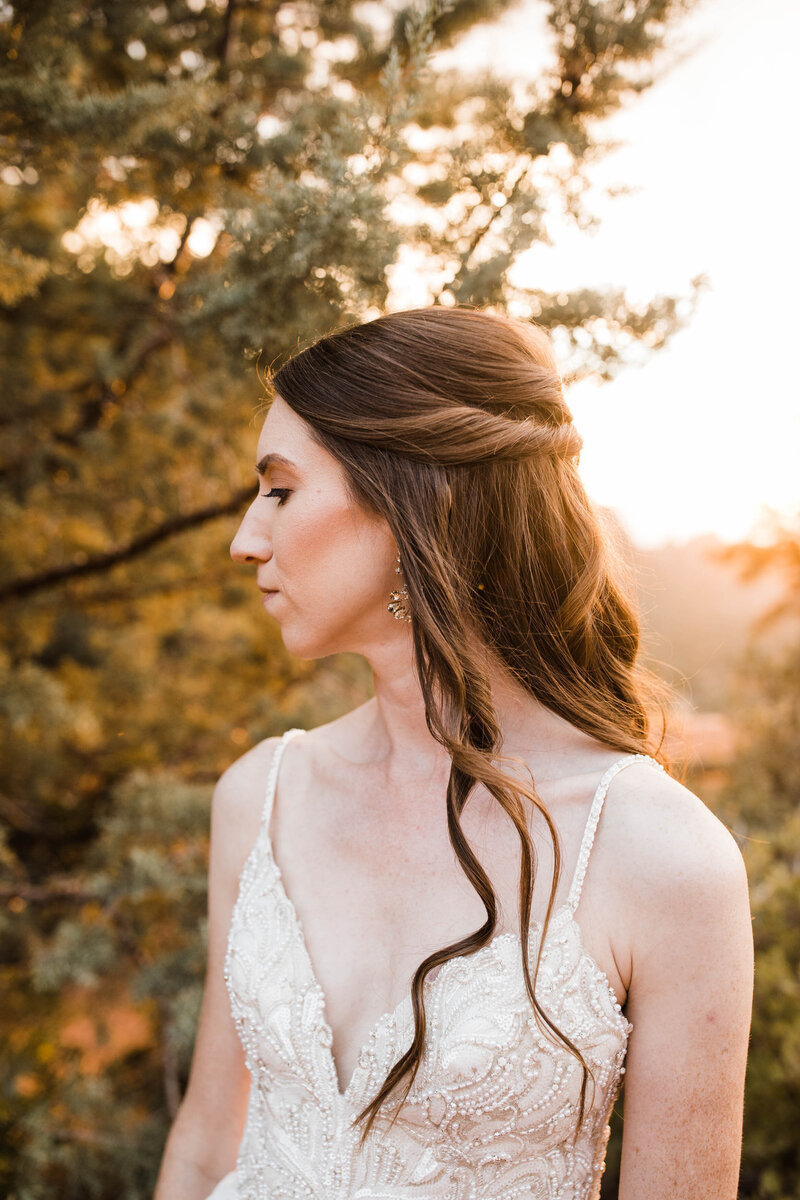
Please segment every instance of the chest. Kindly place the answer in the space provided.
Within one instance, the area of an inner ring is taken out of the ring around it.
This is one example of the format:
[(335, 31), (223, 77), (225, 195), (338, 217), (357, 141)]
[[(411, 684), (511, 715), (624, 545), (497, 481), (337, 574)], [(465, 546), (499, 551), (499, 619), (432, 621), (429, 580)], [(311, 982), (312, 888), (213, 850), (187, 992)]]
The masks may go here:
[[(280, 890), (287, 899), (324, 1006), (340, 1083), (353, 1076), (361, 1048), (381, 1015), (394, 1011), (402, 998), (409, 995), (414, 972), (427, 956), (473, 935), (485, 922), (486, 912), (479, 896), (462, 869), (448, 836), (446, 809), (440, 794), (427, 794), (421, 789), (377, 804), (372, 798), (382, 795), (378, 781), (341, 793), (330, 778), (315, 802), (313, 791), (293, 788), (291, 805), (276, 806), (270, 828), (269, 853), (280, 872)], [(498, 906), (496, 934), (518, 937), (520, 850), (519, 836), (492, 796), (476, 788), (461, 818), (465, 836), (494, 892)], [(552, 845), (542, 830), (530, 829), (536, 852), (533, 921), (541, 920), (546, 912), (553, 871)], [(559, 831), (568, 868), (577, 857), (585, 813), (585, 801), (563, 805)], [(556, 898), (564, 900), (571, 872), (566, 871)], [(601, 949), (602, 965), (613, 970), (613, 956)]]
[[(518, 937), (508, 930), (467, 958), (451, 958), (425, 986), (426, 1050), (402, 1120), (416, 1127), (415, 1141), (456, 1139), (461, 1155), (468, 1148), (470, 1128), (480, 1134), (493, 1107), (516, 1143), (523, 1130), (536, 1139), (561, 1133), (580, 1088), (580, 1065), (569, 1051), (544, 1037), (534, 1018), (523, 983)], [(413, 1037), (413, 1012), (408, 993), (364, 1028), (351, 1059), (345, 1062), (328, 1019), (326, 997), (318, 981), (294, 909), (266, 845), (262, 844), (246, 867), (231, 926), (226, 961), (226, 977), (236, 1021), (258, 1089), (295, 1121), (297, 1113), (317, 1106), (338, 1111), (341, 1102), (357, 1111), (372, 1097)], [(580, 1050), (603, 1086), (597, 1100), (601, 1109), (618, 1082), (628, 1029), (608, 985), (586, 952), (568, 906), (561, 906), (553, 918), (544, 941), (537, 993), (547, 1012)], [(532, 929), (529, 950), (535, 956), (541, 931)]]
[[(270, 829), (271, 850), (302, 927), (309, 951), (327, 993), (334, 1018), (338, 1009), (344, 1021), (356, 1009), (386, 1009), (410, 984), (415, 970), (426, 956), (474, 933), (487, 920), (484, 905), (460, 863), (448, 835), (446, 811), (442, 796), (397, 797), (397, 804), (370, 804), (363, 796), (350, 798), (328, 794), (324, 806), (296, 804), (274, 813)], [(473, 796), (461, 818), (464, 835), (497, 898), (497, 932), (518, 928), (520, 851), (518, 834), (491, 797)], [(545, 911), (553, 864), (550, 847), (537, 843), (538, 866), (535, 899)]]

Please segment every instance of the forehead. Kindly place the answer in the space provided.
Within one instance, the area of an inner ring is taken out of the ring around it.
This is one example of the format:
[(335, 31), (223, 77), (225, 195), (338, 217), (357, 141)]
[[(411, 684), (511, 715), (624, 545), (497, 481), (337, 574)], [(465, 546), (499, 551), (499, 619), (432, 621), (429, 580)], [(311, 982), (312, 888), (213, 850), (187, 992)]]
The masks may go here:
[(331, 468), (338, 465), (330, 454), (312, 438), (308, 425), (277, 394), (271, 403), (258, 438), (257, 457), (259, 462), (267, 455), (275, 455), (274, 466), (282, 465), (280, 458), (288, 459), (298, 470)]

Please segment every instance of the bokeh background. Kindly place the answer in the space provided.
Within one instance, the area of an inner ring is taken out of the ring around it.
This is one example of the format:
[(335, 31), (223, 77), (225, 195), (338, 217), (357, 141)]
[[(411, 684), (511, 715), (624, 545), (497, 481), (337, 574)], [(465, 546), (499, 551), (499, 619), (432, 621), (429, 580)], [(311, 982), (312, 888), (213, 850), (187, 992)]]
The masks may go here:
[[(642, 616), (642, 657), (676, 687), (666, 746), (678, 770), (737, 836), (750, 870), (758, 967), (740, 1192), (742, 1200), (800, 1198), (800, 811), (800, 408), (796, 379), (795, 57), (800, 11), (794, 0), (478, 0), (410, 4), (304, 0), (0, 1), (0, 294), (2, 370), (0, 515), (1, 977), (0, 1192), (13, 1200), (143, 1200), (151, 1195), (164, 1141), (186, 1083), (203, 981), (209, 802), (216, 777), (260, 738), (330, 720), (370, 696), (369, 670), (355, 654), (302, 662), (288, 656), (247, 571), (231, 564), (227, 546), (253, 489), (261, 368), (334, 326), (412, 305), (471, 303), (535, 319), (551, 331), (584, 445), (580, 470), (630, 562)], [(603, 1197), (616, 1196), (622, 1100), (616, 1113)]]

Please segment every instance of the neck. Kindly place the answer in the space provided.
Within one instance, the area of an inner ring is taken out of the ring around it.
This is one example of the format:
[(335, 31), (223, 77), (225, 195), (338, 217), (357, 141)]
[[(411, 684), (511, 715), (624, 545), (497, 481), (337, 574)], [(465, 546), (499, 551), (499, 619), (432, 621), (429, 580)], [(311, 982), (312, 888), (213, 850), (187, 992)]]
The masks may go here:
[[(385, 661), (378, 658), (370, 662), (373, 674), (375, 696), (362, 709), (365, 722), (362, 744), (364, 755), (370, 761), (393, 761), (403, 765), (403, 770), (429, 778), (440, 771), (448, 773), (450, 764), (446, 750), (433, 738), (426, 725), (424, 701), (412, 658), (411, 648), (400, 663), (396, 653)], [(521, 754), (555, 766), (575, 749), (576, 740), (586, 738), (568, 722), (542, 705), (499, 664), (488, 663), (487, 669), (496, 717), (501, 731), (503, 753)]]

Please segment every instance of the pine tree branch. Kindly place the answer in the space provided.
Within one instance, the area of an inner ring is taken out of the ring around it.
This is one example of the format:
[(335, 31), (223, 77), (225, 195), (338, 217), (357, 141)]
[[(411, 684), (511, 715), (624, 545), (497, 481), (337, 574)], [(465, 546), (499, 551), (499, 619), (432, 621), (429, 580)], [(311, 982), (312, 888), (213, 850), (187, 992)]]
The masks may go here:
[(49, 831), (46, 825), (26, 811), (24, 807), (15, 800), (3, 793), (0, 793), (0, 819), (17, 832), (33, 835), (39, 837), (49, 837)]
[(47, 885), (36, 885), (24, 883), (0, 883), (0, 899), (6, 900), (19, 898), (30, 904), (47, 904), (62, 900), (67, 900), (77, 903), (82, 903), (99, 900), (97, 895), (73, 881), (53, 881)]
[(249, 485), (235, 493), (224, 502), (202, 509), (170, 518), (149, 532), (114, 550), (93, 557), (84, 562), (67, 564), (40, 572), (27, 578), (13, 580), (0, 588), (0, 601), (25, 597), (57, 585), (68, 579), (87, 575), (104, 573), (120, 563), (129, 561), (147, 552), (151, 547), (191, 529), (223, 516), (227, 516), (237, 511), (245, 500), (252, 497), (253, 486)]
[[(94, 429), (98, 426), (109, 403), (116, 403), (118, 395), (113, 388), (124, 384), (124, 392), (128, 390), (145, 368), (151, 354), (169, 341), (172, 336), (172, 330), (162, 327), (143, 342), (134, 355), (124, 378), (118, 378), (104, 386), (99, 396), (91, 399), (84, 404), (77, 419), (69, 430), (63, 431), (54, 431), (52, 435), (54, 441), (71, 446), (77, 445), (81, 435)], [(120, 347), (118, 353), (124, 353), (124, 347)]]
[[(111, 587), (88, 594), (82, 594), (80, 600), (81, 609), (85, 611), (90, 605), (100, 605), (126, 603), (134, 603), (154, 597), (172, 595), (184, 591), (186, 586), (185, 579), (180, 578), (142, 585)], [(192, 586), (196, 589), (207, 587), (211, 589), (218, 588), (231, 581), (230, 568), (223, 565), (221, 568), (192, 575)]]
[[(99, 425), (109, 404), (117, 405), (120, 394), (126, 394), (146, 367), (152, 354), (170, 341), (175, 331), (168, 325), (162, 325), (143, 340), (132, 356), (125, 374), (104, 385), (99, 395), (91, 398), (84, 404), (71, 428), (65, 431), (52, 431), (52, 440), (63, 445), (76, 446), (82, 434), (92, 431)], [(174, 275), (191, 232), (193, 222), (198, 213), (189, 212), (175, 255), (171, 262), (159, 265), (158, 273), (162, 281)], [(127, 330), (114, 351), (114, 356), (119, 359), (126, 354), (133, 339), (135, 324)], [(25, 457), (6, 465), (2, 468), (7, 478), (11, 477), (27, 464)], [(85, 391), (91, 384), (84, 382), (72, 388), (72, 392)], [(124, 390), (120, 393), (120, 385), (124, 385)]]
[(238, 0), (228, 0), (223, 19), (223, 26), (217, 52), (222, 71), (227, 73), (236, 48), (236, 34), (238, 30), (240, 15), (238, 11)]
[(94, 1131), (60, 1128), (50, 1129), (48, 1136), (50, 1140), (56, 1144), (61, 1143), (69, 1144), (73, 1143), (100, 1148), (113, 1151), (119, 1150), (121, 1140), (120, 1136), (100, 1133)]
[[(453, 280), (444, 284), (434, 298), (435, 303), (439, 301), (443, 291), (457, 287), (459, 281), (462, 277), (474, 252), (491, 230), (503, 208), (493, 210), (487, 221), (475, 231), (466, 250), (462, 253), (459, 270)], [(532, 160), (528, 158), (524, 163), (509, 191), (506, 204), (513, 203), (518, 196), (522, 183), (526, 176)]]
[[(117, 405), (120, 397), (127, 392), (145, 368), (151, 355), (158, 349), (169, 342), (173, 334), (172, 330), (162, 327), (151, 334), (139, 347), (130, 362), (126, 374), (104, 384), (99, 394), (86, 401), (79, 409), (76, 419), (70, 428), (62, 431), (52, 429), (50, 436), (52, 442), (71, 447), (78, 446), (82, 435), (96, 429), (103, 419), (108, 407)], [(3, 478), (8, 482), (19, 476), (28, 466), (28, 456), (24, 454), (2, 465)], [(71, 392), (85, 392), (92, 384), (83, 382), (70, 389)], [(116, 350), (117, 355), (125, 353), (125, 347), (121, 346)]]

